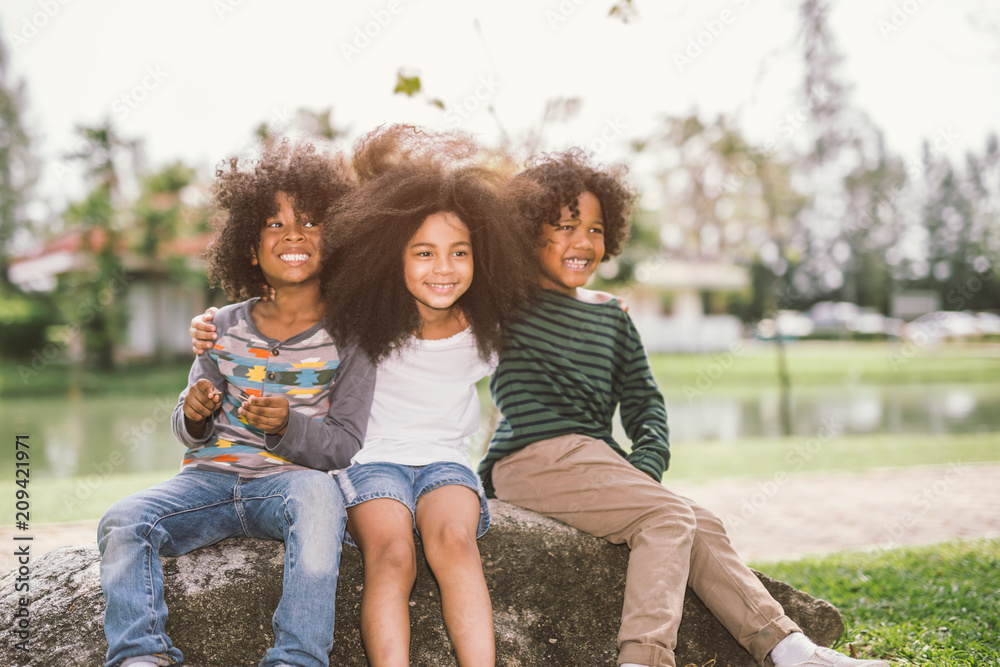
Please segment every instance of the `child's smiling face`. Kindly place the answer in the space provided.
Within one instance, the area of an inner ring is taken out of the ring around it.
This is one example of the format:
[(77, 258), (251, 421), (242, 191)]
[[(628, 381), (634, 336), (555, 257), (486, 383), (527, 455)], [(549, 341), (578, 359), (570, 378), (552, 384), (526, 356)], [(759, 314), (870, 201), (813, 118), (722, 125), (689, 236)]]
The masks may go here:
[(605, 254), (603, 217), (600, 202), (592, 192), (584, 191), (578, 198), (579, 217), (574, 217), (568, 205), (561, 208), (559, 222), (543, 225), (537, 249), (540, 266), (539, 284), (543, 288), (555, 290), (576, 297), (578, 288), (586, 284)]
[(266, 220), (252, 261), (254, 265), (259, 265), (269, 285), (275, 287), (318, 281), (320, 270), (320, 225), (301, 215), (297, 216), (290, 197), (285, 192), (279, 191), (274, 195), (279, 210)]
[(429, 215), (405, 247), (403, 260), (405, 284), (408, 290), (416, 300), (418, 311), (425, 320), (434, 314), (451, 308), (470, 286), (473, 278), (473, 261), (471, 239), (468, 227), (454, 213), (442, 212)]

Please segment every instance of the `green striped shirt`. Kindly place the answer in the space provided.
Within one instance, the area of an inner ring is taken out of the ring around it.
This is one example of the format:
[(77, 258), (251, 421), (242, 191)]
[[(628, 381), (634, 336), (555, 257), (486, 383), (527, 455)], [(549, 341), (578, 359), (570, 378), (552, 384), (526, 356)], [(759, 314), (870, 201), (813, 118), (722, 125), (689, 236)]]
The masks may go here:
[[(517, 321), (508, 330), (505, 346), (490, 385), (492, 397), (502, 416), (478, 471), (492, 494), (491, 471), (494, 462), (535, 442), (563, 435), (578, 434), (603, 440), (637, 468), (659, 479), (669, 466), (669, 441), (665, 406), (650, 369), (646, 353), (633, 322), (615, 300), (597, 304), (583, 302), (556, 291), (541, 289), (537, 297), (525, 304)], [(619, 404), (622, 424), (633, 445), (628, 455), (612, 436), (612, 421)]]

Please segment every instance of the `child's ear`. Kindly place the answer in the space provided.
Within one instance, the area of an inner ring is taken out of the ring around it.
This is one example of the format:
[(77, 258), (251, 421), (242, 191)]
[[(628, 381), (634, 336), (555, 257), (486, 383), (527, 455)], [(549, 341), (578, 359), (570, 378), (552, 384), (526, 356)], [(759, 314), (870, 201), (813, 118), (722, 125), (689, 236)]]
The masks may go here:
[(259, 262), (258, 261), (256, 249), (252, 247), (251, 250), (251, 261), (252, 265), (256, 266)]

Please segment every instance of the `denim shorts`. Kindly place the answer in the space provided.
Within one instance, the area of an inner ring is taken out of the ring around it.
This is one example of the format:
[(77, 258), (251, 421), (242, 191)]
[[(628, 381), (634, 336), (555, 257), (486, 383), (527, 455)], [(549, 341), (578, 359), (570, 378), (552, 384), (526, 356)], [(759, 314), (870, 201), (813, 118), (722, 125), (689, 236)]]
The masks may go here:
[(396, 500), (407, 507), (414, 518), (414, 530), (419, 535), (415, 520), (415, 511), (417, 500), (427, 493), (442, 486), (457, 485), (466, 487), (476, 492), (480, 500), (480, 515), (476, 538), (481, 537), (489, 528), (490, 520), (486, 496), (480, 478), (467, 466), (452, 462), (436, 462), (422, 466), (411, 466), (385, 462), (372, 462), (352, 465), (336, 475), (348, 508), (371, 499), (388, 498)]

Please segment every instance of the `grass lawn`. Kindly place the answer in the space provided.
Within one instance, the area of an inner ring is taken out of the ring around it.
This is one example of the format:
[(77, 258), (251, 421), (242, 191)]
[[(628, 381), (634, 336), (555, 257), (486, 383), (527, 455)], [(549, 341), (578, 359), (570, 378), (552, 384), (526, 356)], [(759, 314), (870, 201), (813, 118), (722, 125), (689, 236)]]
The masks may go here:
[[(788, 367), (792, 385), (843, 385), (845, 381), (875, 384), (896, 384), (930, 382), (995, 382), (1000, 375), (1000, 345), (989, 343), (941, 345), (935, 348), (920, 348), (908, 343), (892, 342), (855, 342), (803, 341), (786, 345)], [(661, 387), (748, 386), (777, 386), (775, 347), (773, 343), (748, 342), (739, 354), (724, 353), (683, 355), (677, 354), (659, 354), (651, 356), (651, 367)]]
[(120, 396), (153, 395), (176, 396), (186, 385), (191, 363), (188, 359), (166, 364), (134, 364), (112, 372), (76, 368), (63, 363), (54, 363), (44, 366), (27, 361), (20, 363), (0, 360), (0, 397), (20, 398), (50, 396), (63, 396), (74, 394), (87, 396), (102, 395)]
[[(922, 348), (896, 342), (807, 342), (788, 343), (788, 367), (794, 385), (843, 385), (845, 381), (878, 384), (933, 382), (995, 382), (1000, 375), (1000, 343), (954, 343), (933, 348)], [(70, 390), (88, 395), (176, 395), (186, 383), (190, 359), (181, 358), (171, 363), (158, 365), (134, 364), (111, 373), (77, 369), (61, 363), (24, 362), (0, 361), (0, 397), (63, 396)], [(720, 386), (777, 387), (774, 346), (770, 343), (748, 341), (740, 354), (653, 354), (650, 363), (658, 382), (665, 388)]]
[(779, 471), (787, 473), (835, 471), (842, 472), (860, 472), (877, 468), (1000, 461), (1000, 433), (934, 435), (920, 434), (892, 435), (846, 435), (824, 442), (817, 438), (799, 437), (746, 439), (729, 442), (712, 441), (671, 445), (671, 466), (664, 479), (687, 479), (698, 481), (731, 477), (770, 477)]
[(858, 657), (882, 658), (896, 664), (932, 665), (936, 667), (980, 667), (1000, 665), (1000, 540), (954, 541), (927, 547), (898, 549), (870, 553), (846, 552), (823, 557), (776, 563), (753, 563), (754, 567), (816, 596), (831, 601), (844, 615), (847, 631), (837, 648), (848, 653), (849, 643), (857, 649)]

